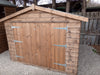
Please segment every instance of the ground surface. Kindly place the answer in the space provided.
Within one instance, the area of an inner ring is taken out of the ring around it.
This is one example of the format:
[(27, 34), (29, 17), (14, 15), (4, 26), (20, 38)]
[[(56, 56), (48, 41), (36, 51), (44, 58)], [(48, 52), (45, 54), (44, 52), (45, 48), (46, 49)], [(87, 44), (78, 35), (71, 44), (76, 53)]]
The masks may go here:
[[(65, 75), (67, 74), (57, 73), (59, 72), (54, 72), (47, 70), (46, 70), (36, 67), (28, 65), (25, 65), (21, 63), (11, 61), (9, 57), (9, 52), (7, 51), (1, 54), (0, 55), (0, 75)], [(100, 75), (100, 55), (98, 55), (92, 51), (92, 48), (87, 46), (80, 46), (80, 51), (79, 64), (78, 71), (78, 75)]]

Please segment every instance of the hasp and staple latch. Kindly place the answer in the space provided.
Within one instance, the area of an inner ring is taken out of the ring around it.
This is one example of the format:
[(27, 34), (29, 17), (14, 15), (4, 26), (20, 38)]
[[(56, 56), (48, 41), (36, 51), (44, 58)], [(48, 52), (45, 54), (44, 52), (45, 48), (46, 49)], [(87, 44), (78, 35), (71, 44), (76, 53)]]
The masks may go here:
[(67, 64), (66, 64), (54, 63), (55, 64), (60, 66), (67, 67)]
[(20, 56), (16, 55), (17, 58), (22, 58), (24, 57)]
[(54, 29), (62, 29), (68, 31), (68, 27), (54, 27)]
[(54, 46), (64, 47), (67, 48), (67, 45), (58, 45), (54, 44)]
[(16, 42), (21, 43), (22, 43), (22, 41), (14, 40), (15, 44)]
[(21, 28), (18, 26), (11, 26), (12, 29), (17, 28)]

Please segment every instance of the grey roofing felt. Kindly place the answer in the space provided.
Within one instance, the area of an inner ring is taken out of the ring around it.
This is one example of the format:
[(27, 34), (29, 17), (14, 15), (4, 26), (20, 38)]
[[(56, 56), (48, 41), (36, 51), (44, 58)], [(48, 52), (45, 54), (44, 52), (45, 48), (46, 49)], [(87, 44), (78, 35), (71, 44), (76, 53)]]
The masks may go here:
[(0, 0), (0, 6), (15, 6), (15, 5), (6, 0)]

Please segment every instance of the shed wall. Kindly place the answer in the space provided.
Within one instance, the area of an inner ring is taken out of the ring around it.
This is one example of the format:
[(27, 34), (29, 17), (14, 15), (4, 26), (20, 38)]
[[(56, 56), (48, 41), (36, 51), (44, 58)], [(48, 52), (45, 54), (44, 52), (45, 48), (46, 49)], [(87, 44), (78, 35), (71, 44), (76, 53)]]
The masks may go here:
[[(68, 27), (68, 28), (67, 32), (66, 30), (63, 31), (66, 31), (66, 35), (65, 33), (66, 39), (65, 37), (67, 47), (66, 49), (65, 56), (65, 60), (66, 58), (65, 63), (66, 65), (67, 63), (67, 67), (65, 67), (65, 72), (69, 73), (67, 74), (77, 75), (78, 58), (79, 46), (80, 31), (80, 27), (81, 25), (80, 21), (74, 20), (75, 19), (66, 18), (56, 15), (44, 12), (38, 11), (32, 11), (28, 12), (24, 14), (18, 16), (5, 22), (5, 26), (7, 35), (8, 43), (9, 43), (9, 47), (11, 58), (12, 60), (16, 60), (17, 62), (17, 58), (15, 57), (16, 55), (15, 50), (16, 52), (15, 43), (13, 42), (14, 38), (14, 35), (12, 27), (11, 29), (12, 23), (20, 23), (18, 24), (25, 23), (29, 23), (27, 24), (32, 23), (66, 23), (66, 27)], [(57, 37), (59, 37), (58, 35)]]

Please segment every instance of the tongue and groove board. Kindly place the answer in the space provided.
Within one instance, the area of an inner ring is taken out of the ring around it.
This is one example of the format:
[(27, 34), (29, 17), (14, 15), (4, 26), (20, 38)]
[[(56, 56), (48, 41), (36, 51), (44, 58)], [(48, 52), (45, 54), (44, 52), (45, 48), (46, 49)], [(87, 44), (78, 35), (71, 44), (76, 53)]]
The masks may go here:
[(15, 58), (17, 58), (17, 61), (22, 62), (28, 64), (39, 66), (47, 67), (48, 68), (55, 69), (59, 71), (65, 71), (65, 67), (60, 65), (55, 64), (55, 63), (64, 64), (65, 64), (65, 47), (54, 46), (55, 44), (58, 45), (65, 45), (66, 43), (66, 30), (62, 29), (54, 29), (55, 27), (58, 28), (62, 28), (66, 27), (66, 23), (12, 23), (12, 25), (17, 27), (19, 28), (14, 28), (13, 31), (14, 35), (14, 39), (18, 41), (23, 41), (21, 42), (15, 42), (16, 54), (16, 56), (20, 56)]

